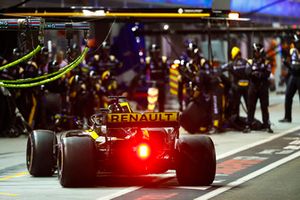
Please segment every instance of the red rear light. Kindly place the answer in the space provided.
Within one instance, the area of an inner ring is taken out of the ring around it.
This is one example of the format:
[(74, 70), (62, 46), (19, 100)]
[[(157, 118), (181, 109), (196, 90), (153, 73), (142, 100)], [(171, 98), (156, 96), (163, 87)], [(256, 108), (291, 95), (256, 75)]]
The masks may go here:
[(150, 148), (148, 144), (143, 143), (139, 145), (138, 144), (137, 150), (137, 154), (139, 158), (143, 159), (143, 160), (148, 158), (150, 155)]

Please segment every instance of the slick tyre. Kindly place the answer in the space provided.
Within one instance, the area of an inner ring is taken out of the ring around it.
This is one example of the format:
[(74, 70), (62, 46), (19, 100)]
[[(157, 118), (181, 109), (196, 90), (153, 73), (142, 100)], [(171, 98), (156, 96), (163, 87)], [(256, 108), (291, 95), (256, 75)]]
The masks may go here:
[(55, 152), (55, 148), (57, 144), (57, 141), (55, 133), (51, 131), (47, 130), (34, 130), (33, 132), (29, 134), (27, 142), (26, 159), (27, 168), (29, 172), (32, 176), (39, 177), (43, 177), (52, 176), (55, 170), (56, 159)]
[(213, 142), (210, 137), (203, 135), (185, 135), (187, 136), (180, 137), (177, 144), (176, 153), (176, 173), (177, 179), (180, 185), (195, 185), (199, 186), (210, 185), (214, 181), (216, 170), (216, 161), (215, 150)]
[(95, 148), (94, 143), (92, 139), (88, 137), (67, 137), (62, 139), (60, 149), (58, 155), (58, 173), (60, 184), (64, 187), (81, 187), (92, 186), (94, 183), (96, 175), (95, 156)]

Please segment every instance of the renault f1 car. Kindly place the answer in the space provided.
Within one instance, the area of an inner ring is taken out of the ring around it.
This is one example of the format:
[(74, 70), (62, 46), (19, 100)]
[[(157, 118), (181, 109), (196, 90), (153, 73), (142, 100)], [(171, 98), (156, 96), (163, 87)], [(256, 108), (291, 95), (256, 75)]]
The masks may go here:
[(165, 172), (170, 169), (175, 169), (177, 178), (180, 185), (210, 185), (213, 181), (215, 177), (216, 167), (216, 161), (214, 145), (212, 141), (208, 136), (202, 135), (179, 135), (179, 112), (167, 112), (137, 113), (133, 112), (128, 102), (119, 97), (112, 97), (112, 102), (107, 109), (102, 109), (98, 113), (91, 116), (90, 120), (92, 123), (88, 130), (81, 129), (75, 130), (70, 130), (58, 133), (48, 130), (34, 130), (28, 137), (26, 158), (28, 171), (34, 177), (52, 176), (57, 169), (60, 184), (64, 187), (74, 187), (92, 185), (98, 176), (109, 173), (114, 174), (139, 175), (161, 173)]

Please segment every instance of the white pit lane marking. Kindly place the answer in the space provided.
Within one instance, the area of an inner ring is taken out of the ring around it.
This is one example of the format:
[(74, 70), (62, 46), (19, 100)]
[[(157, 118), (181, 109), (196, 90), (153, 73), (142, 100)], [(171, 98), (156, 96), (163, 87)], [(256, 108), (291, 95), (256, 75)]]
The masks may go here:
[(133, 186), (135, 187), (129, 187), (121, 190), (115, 193), (102, 197), (97, 198), (97, 200), (108, 200), (119, 197), (120, 196), (121, 196), (134, 191), (139, 189), (143, 187), (137, 187)]
[(279, 134), (275, 134), (275, 135), (268, 138), (264, 140), (259, 141), (248, 145), (243, 146), (237, 149), (235, 149), (233, 150), (220, 155), (218, 155), (216, 156), (217, 160), (219, 160), (227, 157), (237, 153), (251, 148), (268, 142), (283, 136), (295, 131), (299, 130), (300, 128), (300, 126), (296, 126), (298, 127), (293, 128)]
[[(206, 194), (195, 199), (196, 200), (203, 200), (212, 198), (231, 189), (256, 177), (273, 169), (283, 164), (300, 156), (300, 152), (297, 152), (293, 154), (276, 162), (271, 164), (252, 173), (247, 175), (220, 188)], [(273, 140), (293, 132), (299, 130), (300, 126), (296, 127), (288, 130), (277, 135), (275, 135), (264, 140), (253, 143), (248, 145), (242, 146), (242, 147), (217, 156), (217, 160), (219, 160), (227, 157), (239, 152), (246, 150), (264, 143), (266, 143)]]
[(177, 186), (173, 188), (180, 189), (186, 189), (195, 190), (199, 190), (203, 191), (208, 189), (212, 186), (200, 186), (202, 187), (198, 186), (200, 187), (194, 186)]
[(231, 189), (248, 181), (271, 170), (280, 166), (290, 161), (299, 157), (300, 157), (300, 151), (297, 152), (289, 156), (275, 162), (260, 169), (241, 178), (230, 183), (223, 187), (217, 189), (204, 195), (197, 198), (194, 200), (204, 200), (212, 198)]

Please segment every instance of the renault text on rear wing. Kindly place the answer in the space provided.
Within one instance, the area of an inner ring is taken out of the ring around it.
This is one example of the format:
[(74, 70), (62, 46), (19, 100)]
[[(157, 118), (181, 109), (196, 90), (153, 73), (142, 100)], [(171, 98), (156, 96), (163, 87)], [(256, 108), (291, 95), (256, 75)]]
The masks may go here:
[(179, 113), (177, 112), (161, 112), (157, 113), (153, 112), (152, 112), (147, 113), (111, 113), (107, 115), (107, 124), (108, 128), (112, 128), (131, 127), (179, 127)]

